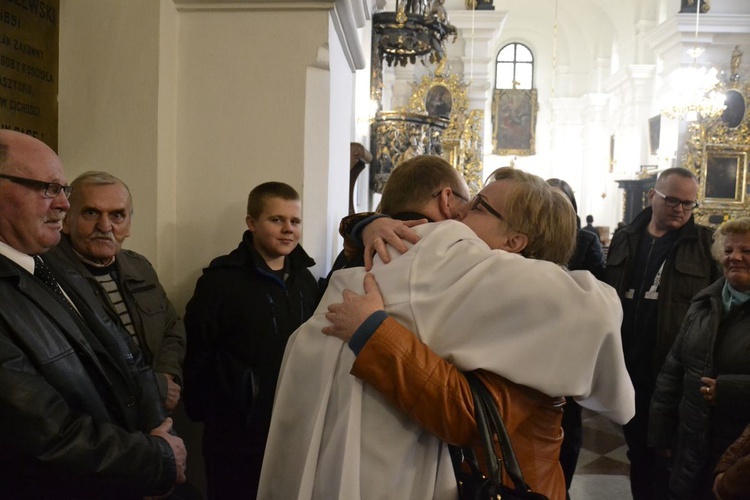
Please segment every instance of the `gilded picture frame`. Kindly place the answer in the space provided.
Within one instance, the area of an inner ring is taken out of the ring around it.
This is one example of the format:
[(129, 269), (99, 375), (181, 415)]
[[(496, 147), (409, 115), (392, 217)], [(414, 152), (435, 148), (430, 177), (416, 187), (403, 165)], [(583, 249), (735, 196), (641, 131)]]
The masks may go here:
[(492, 111), (493, 132), (492, 136), (493, 146), (493, 154), (505, 156), (509, 155), (528, 156), (535, 154), (535, 130), (538, 107), (537, 89), (495, 89), (493, 96)]
[(731, 63), (731, 78), (718, 84), (714, 90), (724, 94), (725, 109), (719, 113), (699, 114), (698, 119), (688, 125), (688, 131), (680, 165), (693, 171), (699, 179), (698, 201), (700, 205), (694, 214), (697, 223), (715, 227), (727, 220), (742, 217), (747, 217), (750, 212), (750, 189), (747, 169), (750, 150), (750, 114), (746, 109), (750, 103), (750, 82), (741, 80), (738, 71), (740, 60), (733, 52)]
[(702, 183), (701, 183), (703, 203), (706, 208), (731, 208), (744, 205), (747, 195), (747, 150), (741, 150), (718, 145), (706, 145), (701, 174)]

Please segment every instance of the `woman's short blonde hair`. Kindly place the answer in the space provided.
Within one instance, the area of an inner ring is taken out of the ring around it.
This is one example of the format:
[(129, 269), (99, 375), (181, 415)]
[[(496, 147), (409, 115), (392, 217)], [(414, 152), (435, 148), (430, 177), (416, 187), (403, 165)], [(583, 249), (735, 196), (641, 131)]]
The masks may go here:
[(487, 182), (506, 181), (512, 183), (513, 188), (509, 190), (503, 215), (511, 228), (527, 237), (529, 243), (521, 253), (526, 257), (549, 261), (561, 265), (567, 264), (575, 248), (577, 233), (576, 214), (570, 202), (564, 194), (548, 185), (544, 179), (529, 173), (510, 167), (502, 167), (490, 174)]
[(720, 263), (724, 255), (724, 246), (728, 235), (743, 235), (750, 234), (750, 217), (745, 217), (743, 218), (731, 219), (721, 224), (713, 234), (712, 255), (716, 261)]

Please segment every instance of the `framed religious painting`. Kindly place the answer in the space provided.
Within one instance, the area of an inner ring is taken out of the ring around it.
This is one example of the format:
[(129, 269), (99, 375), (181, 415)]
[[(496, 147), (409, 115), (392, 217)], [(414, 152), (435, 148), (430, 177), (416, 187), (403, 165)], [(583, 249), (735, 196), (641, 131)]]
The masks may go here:
[(447, 122), (447, 126), (441, 131), (433, 131), (431, 138), (439, 145), (440, 152), (433, 153), (441, 156), (458, 170), (467, 182), (471, 194), (475, 194), (481, 189), (483, 177), (483, 156), (484, 114), (483, 110), (469, 110), (469, 102), (467, 92), (468, 84), (464, 82), (461, 75), (446, 73), (445, 68), (441, 63), (435, 70), (434, 74), (423, 76), (420, 82), (412, 84), (412, 92), (406, 111), (411, 118), (426, 115), (429, 120)]
[(500, 155), (508, 155), (529, 156), (535, 154), (535, 129), (538, 106), (536, 89), (495, 89), (493, 96), (492, 110), (493, 128), (493, 154)]
[(726, 220), (749, 216), (750, 212), (750, 175), (748, 175), (748, 156), (750, 152), (750, 81), (744, 81), (739, 70), (742, 54), (736, 46), (730, 61), (730, 70), (726, 78), (713, 89), (724, 96), (724, 108), (719, 112), (700, 113), (697, 120), (688, 124), (685, 144), (680, 164), (694, 172), (699, 180), (698, 201), (700, 205), (695, 212), (695, 219), (698, 223), (714, 227)]
[(438, 83), (429, 88), (425, 97), (425, 109), (428, 115), (449, 118), (451, 114), (453, 103), (451, 92), (446, 86)]
[(742, 204), (745, 200), (746, 190), (747, 151), (738, 150), (719, 146), (706, 146), (702, 176), (703, 200), (707, 206)]

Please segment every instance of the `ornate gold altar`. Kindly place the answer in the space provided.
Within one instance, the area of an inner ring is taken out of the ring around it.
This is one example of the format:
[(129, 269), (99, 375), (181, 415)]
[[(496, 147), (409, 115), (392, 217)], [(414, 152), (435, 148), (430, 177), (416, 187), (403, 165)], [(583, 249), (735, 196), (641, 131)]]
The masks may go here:
[(441, 150), (440, 154), (462, 174), (468, 185), (472, 195), (477, 193), (482, 187), (483, 157), (483, 140), (482, 135), (484, 114), (482, 110), (468, 110), (467, 86), (458, 75), (444, 76), (444, 67), (441, 63), (433, 76), (423, 76), (421, 82), (413, 84), (413, 92), (408, 105), (408, 112), (427, 114), (431, 116), (441, 116), (447, 118), (448, 122), (446, 129), (442, 132)]
[[(464, 175), (472, 193), (476, 193), (481, 187), (483, 149), (482, 140), (483, 112), (479, 110), (469, 111), (466, 86), (457, 75), (446, 76), (444, 42), (451, 35), (456, 38), (456, 28), (449, 24), (442, 0), (397, 0), (395, 13), (381, 12), (373, 15), (373, 38), (371, 58), (371, 101), (378, 103), (378, 112), (371, 128), (371, 147), (374, 157), (371, 167), (371, 190), (380, 193), (391, 172), (399, 163), (416, 155), (429, 154), (442, 156)], [(413, 84), (413, 93), (407, 107), (383, 112), (383, 62), (395, 66), (414, 64), (418, 58), (435, 65), (434, 74), (424, 77), (420, 83)]]
[(468, 110), (467, 86), (458, 75), (444, 76), (442, 62), (433, 75), (424, 76), (420, 82), (414, 84), (408, 107), (389, 112), (379, 112), (373, 125), (373, 146), (378, 165), (371, 178), (372, 190), (380, 193), (391, 171), (401, 162), (417, 155), (428, 154), (441, 156), (454, 166), (464, 177), (472, 194), (476, 194), (482, 187), (483, 157), (483, 124), (484, 114), (482, 110)]
[(750, 118), (747, 112), (747, 104), (750, 97), (750, 82), (741, 82), (739, 72), (742, 54), (737, 47), (732, 56), (730, 75), (714, 89), (721, 92), (725, 95), (725, 109), (721, 114), (712, 116), (702, 116), (689, 126), (689, 134), (682, 159), (682, 165), (692, 170), (698, 176), (700, 184), (698, 199), (700, 206), (696, 211), (696, 220), (703, 224), (714, 226), (726, 220), (750, 215), (750, 179), (748, 175), (748, 155), (750, 151)]
[(382, 112), (378, 113), (372, 127), (378, 168), (371, 176), (371, 189), (380, 194), (392, 170), (403, 161), (421, 154), (442, 155), (443, 149), (439, 138), (448, 124), (448, 119), (441, 117), (432, 117), (421, 114), (398, 112)]

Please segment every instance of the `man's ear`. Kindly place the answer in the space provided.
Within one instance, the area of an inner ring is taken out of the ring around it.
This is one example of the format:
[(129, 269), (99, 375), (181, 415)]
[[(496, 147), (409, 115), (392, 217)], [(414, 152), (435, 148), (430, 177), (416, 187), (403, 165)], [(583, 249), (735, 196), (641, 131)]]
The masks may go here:
[(451, 188), (448, 187), (443, 189), (438, 197), (439, 211), (445, 219), (454, 219), (458, 218), (460, 214), (457, 203), (451, 203), (453, 192)]
[(521, 254), (525, 249), (528, 245), (528, 238), (526, 235), (515, 232), (512, 237), (507, 238), (504, 245), (502, 249), (510, 253)]
[(246, 224), (249, 230), (253, 232), (256, 230), (253, 218), (249, 215), (247, 215), (246, 218)]

